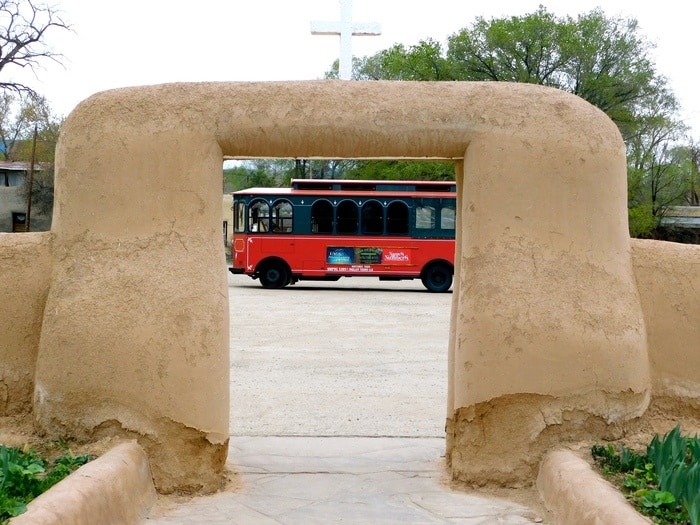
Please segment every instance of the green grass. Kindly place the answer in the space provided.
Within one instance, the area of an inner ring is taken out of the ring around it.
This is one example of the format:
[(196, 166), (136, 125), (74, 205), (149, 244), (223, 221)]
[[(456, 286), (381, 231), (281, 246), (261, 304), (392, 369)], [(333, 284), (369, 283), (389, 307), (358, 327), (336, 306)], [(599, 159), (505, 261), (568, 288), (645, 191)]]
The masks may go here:
[(70, 451), (66, 451), (52, 461), (27, 447), (19, 448), (0, 445), (0, 523), (6, 523), (9, 519), (25, 512), (29, 502), (47, 490), (91, 459), (88, 455), (73, 456)]
[(591, 450), (594, 461), (607, 479), (617, 486), (640, 513), (650, 517), (654, 523), (666, 525), (700, 525), (700, 441), (698, 437), (683, 436), (678, 426), (661, 438), (655, 436), (647, 447), (646, 453), (637, 453), (623, 446), (618, 449), (611, 445), (606, 446), (594, 445)]

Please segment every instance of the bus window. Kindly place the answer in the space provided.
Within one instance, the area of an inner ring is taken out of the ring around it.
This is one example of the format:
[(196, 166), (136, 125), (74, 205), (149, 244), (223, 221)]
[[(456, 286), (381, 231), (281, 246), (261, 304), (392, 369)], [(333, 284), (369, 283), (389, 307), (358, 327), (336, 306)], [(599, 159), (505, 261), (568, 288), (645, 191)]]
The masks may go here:
[(311, 207), (311, 213), (312, 233), (317, 233), (328, 234), (333, 233), (333, 206), (328, 200), (316, 200)]
[(292, 232), (293, 220), (293, 210), (291, 202), (284, 200), (277, 200), (272, 207), (272, 231), (286, 233)]
[(337, 226), (337, 233), (342, 234), (356, 234), (358, 229), (358, 206), (354, 201), (344, 200), (339, 203), (336, 210)]
[(256, 200), (251, 202), (249, 209), (249, 231), (254, 232), (265, 232), (269, 231), (269, 206), (267, 202), (263, 200)]
[(233, 228), (235, 233), (241, 233), (245, 231), (245, 203), (242, 201), (235, 201), (233, 207), (233, 217), (234, 221)]
[(447, 206), (442, 208), (441, 213), (440, 228), (444, 230), (455, 230), (455, 208)]
[(387, 233), (389, 234), (404, 235), (408, 233), (409, 229), (409, 209), (406, 203), (402, 201), (393, 201), (389, 203), (387, 211)]
[(383, 232), (383, 206), (377, 201), (370, 200), (363, 204), (361, 217), (362, 229), (362, 234), (377, 234), (381, 235)]
[(415, 225), (416, 229), (434, 229), (436, 220), (436, 212), (434, 207), (428, 206), (420, 206), (416, 208), (416, 221)]

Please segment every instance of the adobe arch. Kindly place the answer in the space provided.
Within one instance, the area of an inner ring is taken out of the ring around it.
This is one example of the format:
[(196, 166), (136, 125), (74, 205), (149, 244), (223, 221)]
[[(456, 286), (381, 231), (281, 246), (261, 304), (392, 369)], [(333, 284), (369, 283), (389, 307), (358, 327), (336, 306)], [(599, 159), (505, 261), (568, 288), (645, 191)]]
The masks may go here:
[(149, 453), (159, 491), (217, 489), (227, 454), (229, 402), (228, 302), (223, 247), (220, 241), (221, 157), (455, 158), (460, 207), (449, 357), (448, 452), (454, 478), (477, 482), (512, 480), (531, 472), (543, 447), (556, 438), (584, 433), (592, 420), (598, 426), (628, 420), (643, 412), (648, 402), (649, 380), (643, 319), (632, 272), (626, 217), (625, 149), (616, 127), (604, 114), (581, 99), (558, 90), (525, 84), (309, 81), (303, 82), (174, 84), (113, 90), (94, 95), (75, 108), (63, 127), (56, 157), (56, 201), (52, 233), (54, 261), (35, 374), (34, 413), (38, 425), (51, 436), (68, 435), (88, 439), (112, 433), (136, 437)]

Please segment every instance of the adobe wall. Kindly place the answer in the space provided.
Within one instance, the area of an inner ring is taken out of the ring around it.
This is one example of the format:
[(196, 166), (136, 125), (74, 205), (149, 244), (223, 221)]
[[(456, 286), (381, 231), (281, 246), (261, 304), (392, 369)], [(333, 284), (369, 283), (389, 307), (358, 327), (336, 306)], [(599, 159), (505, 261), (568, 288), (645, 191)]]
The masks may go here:
[(229, 250), (232, 242), (233, 230), (233, 212), (232, 208), (233, 202), (233, 196), (230, 194), (224, 194), (222, 201), (222, 222), (227, 222), (227, 227), (225, 241), (228, 250)]
[(452, 345), (452, 417), (448, 417), (449, 454), (453, 477), (471, 483), (511, 483), (513, 479), (532, 479), (543, 451), (557, 443), (578, 441), (613, 432), (623, 423), (643, 414), (651, 395), (644, 321), (632, 268), (626, 210), (626, 163), (624, 145), (616, 127), (607, 117), (575, 98), (548, 96), (546, 105), (522, 101), (522, 109), (505, 111), (489, 121), (489, 129), (472, 137), (465, 153), (461, 208), (461, 240), (456, 247), (460, 266), (459, 290), (454, 297), (456, 319)]
[(52, 264), (51, 237), (50, 233), (26, 233), (20, 234), (0, 233), (0, 333), (3, 337), (0, 341), (0, 417), (21, 415), (31, 412), (35, 369), (45, 303), (50, 284)]
[(647, 328), (652, 386), (656, 402), (666, 407), (669, 412), (678, 414), (692, 412), (697, 420), (700, 406), (700, 245), (692, 245), (634, 239), (632, 243), (634, 268)]
[[(627, 232), (624, 146), (616, 128), (603, 113), (576, 97), (557, 90), (523, 83), (295, 82), (173, 84), (101, 92), (80, 104), (64, 123), (56, 155), (56, 200), (52, 234), (50, 283), (36, 284), (37, 307), (27, 315), (41, 330), (34, 379), (34, 415), (37, 427), (48, 435), (92, 439), (112, 433), (137, 438), (148, 452), (159, 491), (217, 489), (227, 453), (229, 401), (228, 304), (221, 226), (221, 156), (456, 158), (460, 208), (448, 368), (448, 456), (455, 479), (479, 483), (491, 481), (513, 483), (528, 479), (547, 446), (606, 431), (645, 412), (650, 395), (646, 332), (632, 268), (631, 248)], [(47, 293), (44, 311), (36, 311), (41, 293)]]

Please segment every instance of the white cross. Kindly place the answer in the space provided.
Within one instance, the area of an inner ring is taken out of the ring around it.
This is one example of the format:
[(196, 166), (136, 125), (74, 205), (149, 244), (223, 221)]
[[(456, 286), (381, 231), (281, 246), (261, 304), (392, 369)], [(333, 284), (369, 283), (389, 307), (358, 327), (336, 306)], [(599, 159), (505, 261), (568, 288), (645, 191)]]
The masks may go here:
[(350, 80), (352, 73), (352, 46), (351, 44), (352, 36), (369, 36), (381, 34), (381, 26), (377, 23), (352, 23), (352, 0), (340, 0), (341, 16), (340, 22), (311, 22), (311, 33), (314, 35), (340, 35), (339, 79)]

